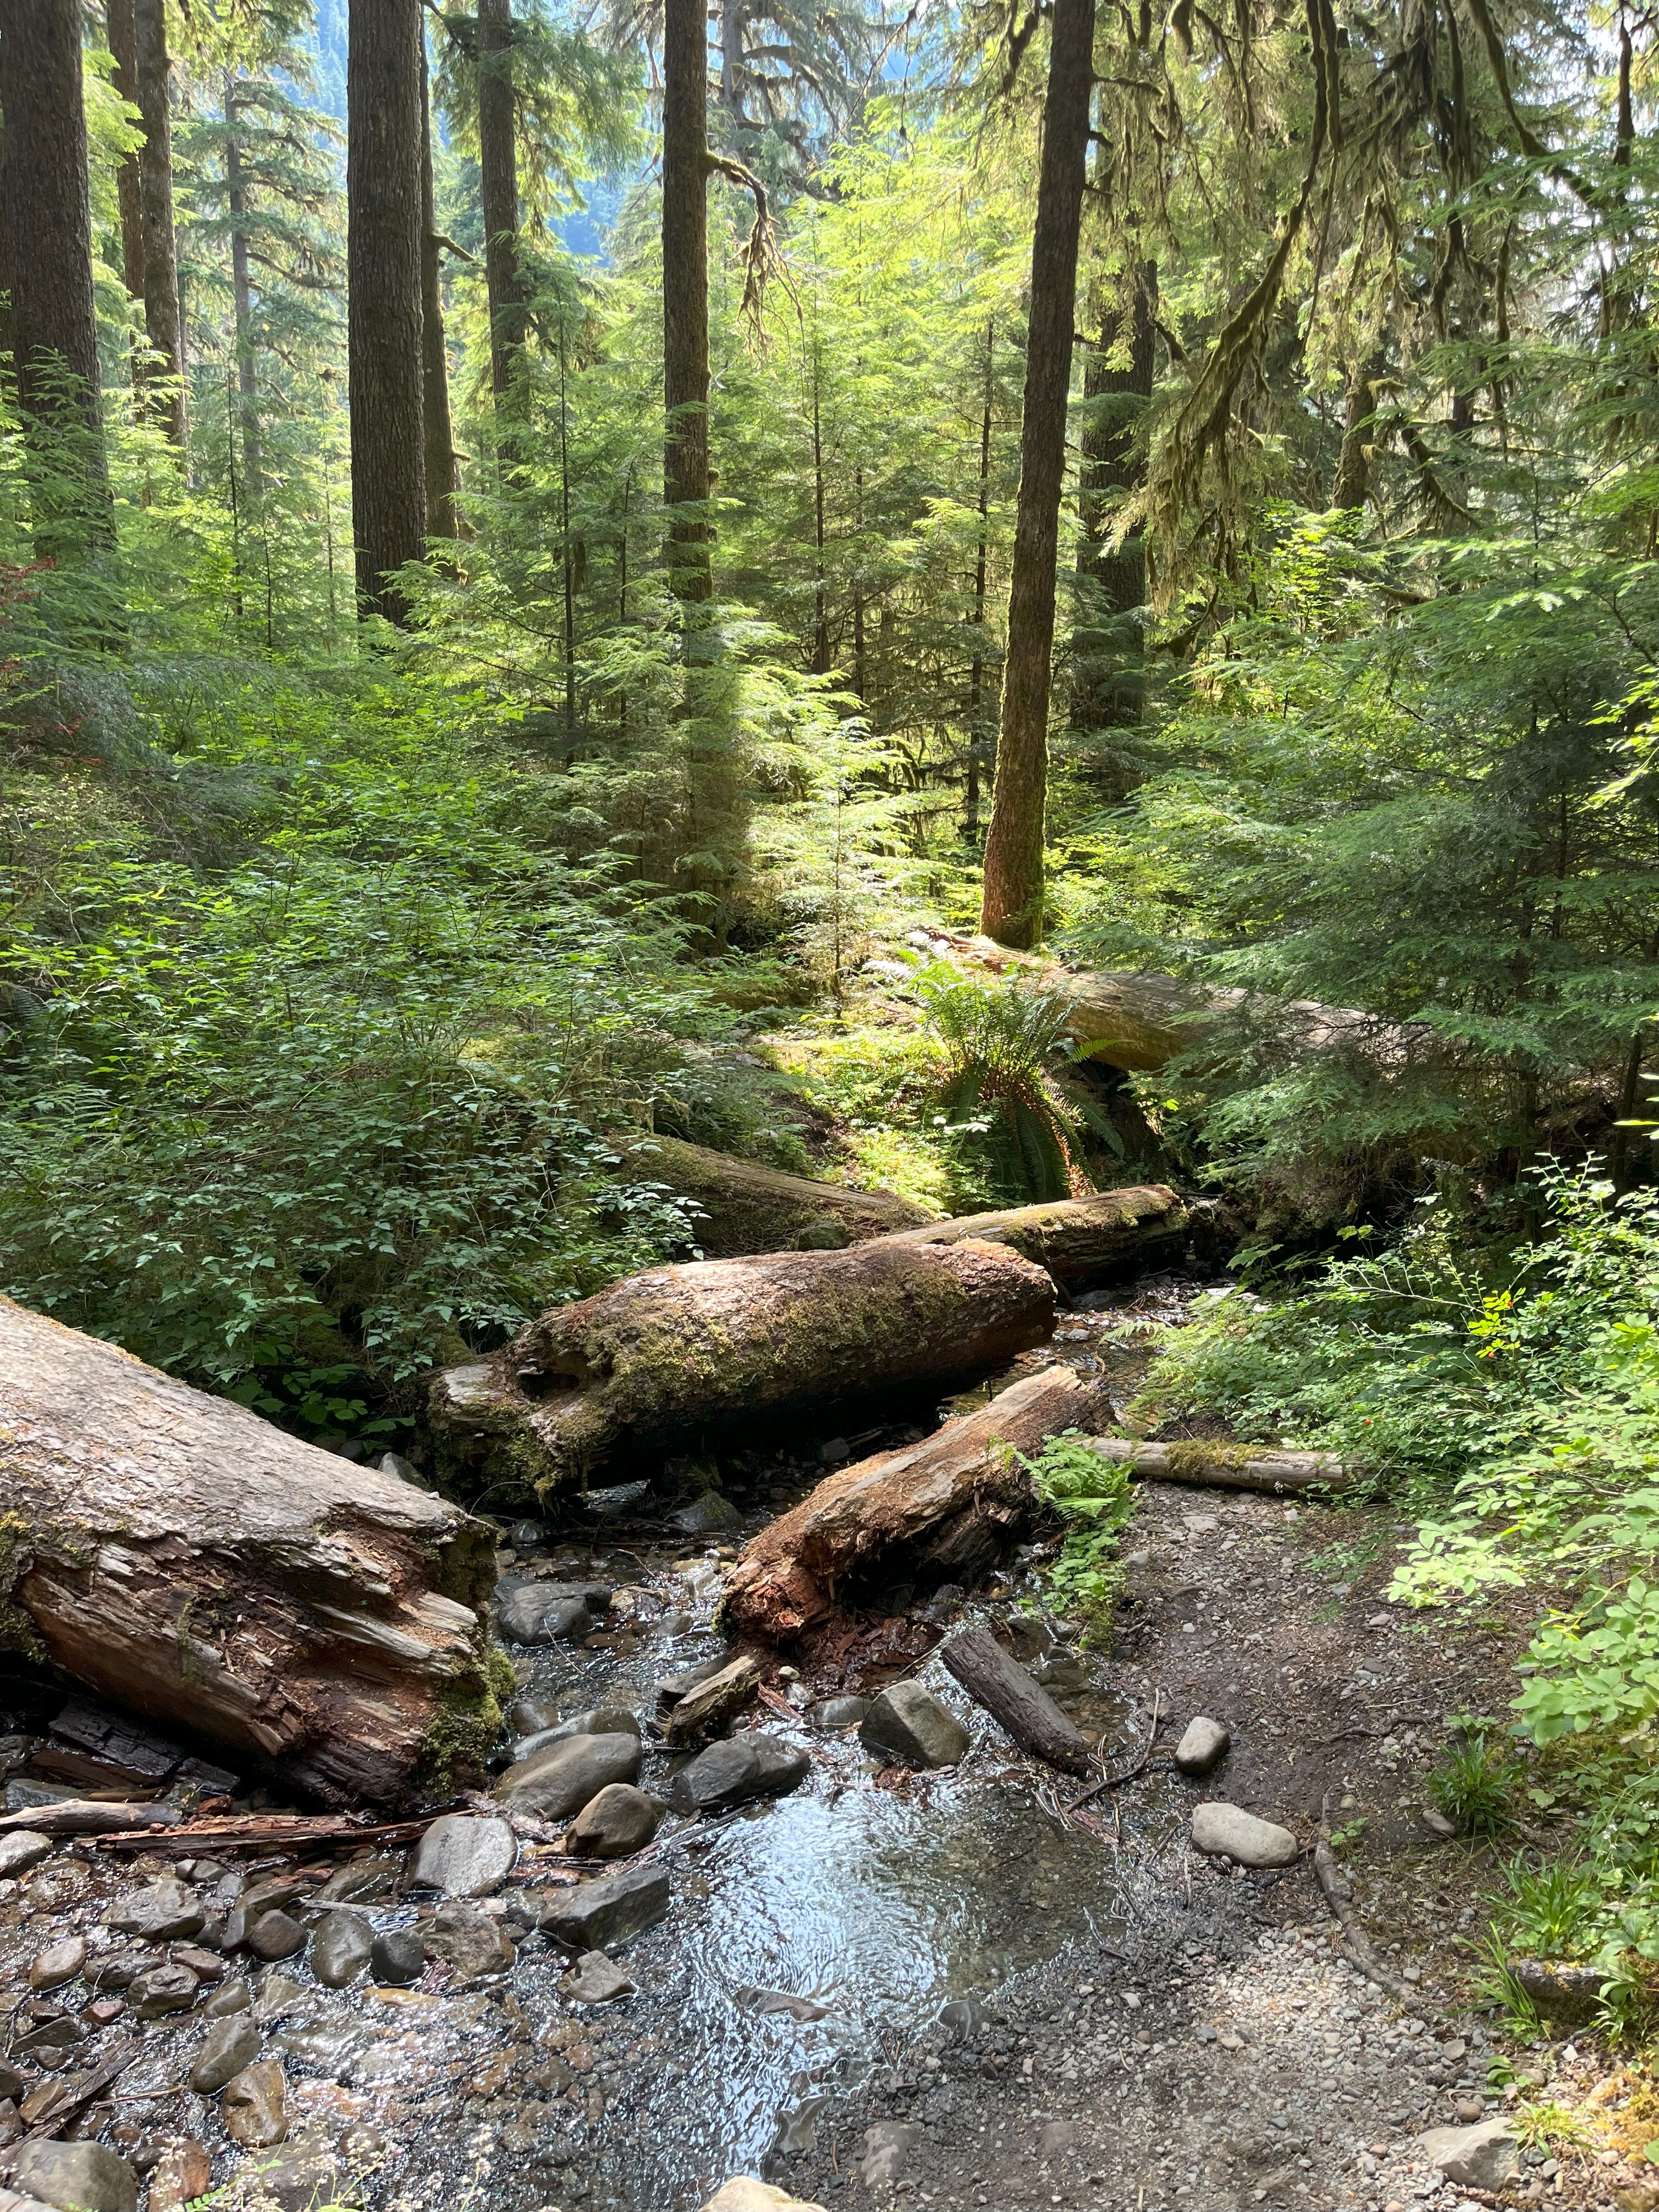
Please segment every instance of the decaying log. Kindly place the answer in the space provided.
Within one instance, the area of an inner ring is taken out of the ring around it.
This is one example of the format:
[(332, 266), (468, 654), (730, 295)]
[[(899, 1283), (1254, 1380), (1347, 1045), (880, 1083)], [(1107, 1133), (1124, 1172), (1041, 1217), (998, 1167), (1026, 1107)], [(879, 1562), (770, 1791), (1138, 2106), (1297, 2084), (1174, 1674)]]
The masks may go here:
[(783, 1254), (653, 1269), (624, 1279), (585, 1301), (544, 1313), (492, 1360), (446, 1373), (433, 1387), (432, 1424), (452, 1461), (490, 1480), (515, 1480), (545, 1491), (582, 1478), (608, 1457), (675, 1445), (788, 1409), (845, 1396), (981, 1376), (1049, 1335), (1056, 1297), (1051, 1277), (1004, 1247), (968, 1242), (942, 1249), (883, 1239), (844, 1251)]
[(1036, 1501), (1023, 1468), (1001, 1446), (1030, 1455), (1060, 1429), (1088, 1426), (1107, 1411), (1103, 1395), (1068, 1367), (1058, 1366), (1020, 1380), (979, 1411), (955, 1420), (915, 1446), (872, 1456), (827, 1478), (807, 1498), (750, 1541), (726, 1577), (721, 1613), (728, 1626), (774, 1644), (792, 1640), (821, 1624), (861, 1584), (902, 1580), (926, 1585), (977, 1580), (1007, 1541), (1036, 1515)]
[(970, 1697), (995, 1719), (1020, 1748), (1054, 1766), (1080, 1776), (1088, 1771), (1091, 1752), (1085, 1739), (1044, 1689), (982, 1628), (969, 1628), (946, 1643), (941, 1655), (945, 1666)]
[(1193, 1440), (1154, 1443), (1120, 1438), (1095, 1437), (1091, 1447), (1103, 1458), (1127, 1464), (1134, 1478), (1210, 1487), (1232, 1488), (1276, 1493), (1316, 1488), (1339, 1492), (1349, 1486), (1349, 1473), (1335, 1455)]
[(899, 1231), (883, 1239), (884, 1244), (945, 1246), (969, 1239), (1002, 1244), (1046, 1270), (1062, 1285), (1081, 1285), (1133, 1262), (1144, 1265), (1152, 1247), (1178, 1240), (1187, 1228), (1187, 1212), (1175, 1192), (1165, 1185), (1127, 1187), (1084, 1198), (956, 1218)]
[(668, 1713), (664, 1729), (665, 1740), (671, 1748), (684, 1747), (718, 1731), (754, 1695), (763, 1669), (753, 1654), (742, 1654), (675, 1701)]
[(179, 1806), (163, 1802), (136, 1802), (73, 1799), (27, 1808), (0, 1815), (0, 1833), (20, 1830), (50, 1835), (88, 1836), (170, 1826), (181, 1823), (186, 1816)]
[(483, 1753), (500, 1723), (480, 1613), (493, 1581), (493, 1532), (442, 1498), (297, 1440), (241, 1407), (195, 1390), (117, 1349), (0, 1298), (0, 1646), (29, 1652), (125, 1706), (274, 1762), (289, 1780), (331, 1802), (386, 1800), (423, 1770)]
[(623, 1153), (620, 1173), (631, 1181), (659, 1184), (692, 1200), (702, 1210), (692, 1233), (705, 1258), (717, 1259), (793, 1249), (835, 1249), (854, 1245), (929, 1220), (925, 1210), (888, 1192), (851, 1188), (790, 1174), (669, 1137), (655, 1135), (630, 1144)]

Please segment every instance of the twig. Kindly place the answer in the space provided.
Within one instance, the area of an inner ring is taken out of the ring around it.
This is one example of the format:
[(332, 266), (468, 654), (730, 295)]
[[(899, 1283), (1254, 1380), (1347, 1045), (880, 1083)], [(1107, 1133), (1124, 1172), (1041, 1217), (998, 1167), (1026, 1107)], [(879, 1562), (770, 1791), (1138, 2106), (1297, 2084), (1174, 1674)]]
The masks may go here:
[(1338, 1863), (1329, 1842), (1328, 1792), (1322, 1801), (1319, 1838), (1314, 1850), (1314, 1867), (1323, 1896), (1347, 1940), (1345, 1950), (1352, 1963), (1398, 2002), (1412, 2011), (1419, 2008), (1421, 1997), (1380, 1962), (1369, 1940), (1354, 1905), (1352, 1886)]
[(1074, 1811), (1103, 1792), (1119, 1787), (1139, 1776), (1149, 1765), (1159, 1723), (1161, 1686), (1156, 1689), (1151, 1725), (1140, 1757), (1136, 1763), (1115, 1776), (1106, 1777), (1071, 1802), (1066, 1810)]

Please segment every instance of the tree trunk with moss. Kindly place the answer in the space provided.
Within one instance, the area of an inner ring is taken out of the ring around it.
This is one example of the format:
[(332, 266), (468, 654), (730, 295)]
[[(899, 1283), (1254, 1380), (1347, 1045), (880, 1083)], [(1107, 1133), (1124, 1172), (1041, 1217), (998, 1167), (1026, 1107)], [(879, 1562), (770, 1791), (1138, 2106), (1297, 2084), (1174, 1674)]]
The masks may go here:
[(890, 1243), (946, 1245), (973, 1240), (1004, 1245), (1046, 1270), (1060, 1283), (1081, 1285), (1112, 1273), (1127, 1264), (1146, 1265), (1154, 1248), (1171, 1243), (1185, 1236), (1188, 1213), (1174, 1190), (1163, 1184), (1130, 1187), (1083, 1198), (952, 1218), (902, 1231), (884, 1241)]
[(1134, 1478), (1200, 1486), (1243, 1489), (1276, 1494), (1313, 1489), (1339, 1492), (1349, 1486), (1349, 1474), (1342, 1462), (1332, 1454), (1198, 1439), (1152, 1443), (1119, 1438), (1098, 1438), (1092, 1447), (1101, 1457), (1125, 1465)]
[(499, 1659), (492, 1665), (480, 1614), (494, 1583), (491, 1531), (443, 1499), (299, 1441), (236, 1404), (196, 1390), (108, 1345), (0, 1298), (0, 1645), (44, 1660), (114, 1702), (271, 1763), (289, 1782), (331, 1802), (380, 1802), (481, 1760), (501, 1723)]
[(848, 1188), (784, 1172), (665, 1136), (651, 1136), (630, 1146), (620, 1172), (636, 1183), (656, 1184), (694, 1202), (701, 1210), (691, 1233), (706, 1258), (720, 1259), (793, 1249), (836, 1249), (930, 1223), (925, 1210), (890, 1193)]

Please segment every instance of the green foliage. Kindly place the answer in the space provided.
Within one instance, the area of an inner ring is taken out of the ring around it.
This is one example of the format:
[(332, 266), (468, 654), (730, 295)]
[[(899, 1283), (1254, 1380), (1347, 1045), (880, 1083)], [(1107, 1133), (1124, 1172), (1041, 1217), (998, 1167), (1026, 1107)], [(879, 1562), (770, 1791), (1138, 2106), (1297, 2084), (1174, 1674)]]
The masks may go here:
[(1064, 992), (1029, 989), (1016, 978), (987, 982), (963, 974), (945, 962), (921, 967), (911, 987), (946, 1058), (937, 1100), (952, 1123), (981, 1141), (994, 1179), (1009, 1200), (1040, 1201), (1066, 1197), (1071, 1192), (1080, 1133), (1077, 1118), (1057, 1093), (1049, 1064), (1068, 1048), (1069, 998)]
[(1583, 1958), (1596, 1948), (1596, 1924), (1601, 1904), (1601, 1887), (1594, 1867), (1584, 1862), (1552, 1862), (1536, 1869), (1524, 1857), (1517, 1856), (1505, 1870), (1505, 1888), (1494, 1903), (1492, 1926), (1509, 1951), (1547, 1961), (1571, 1961)]
[(1478, 1724), (1471, 1724), (1456, 1735), (1430, 1776), (1430, 1790), (1440, 1810), (1466, 1834), (1492, 1838), (1512, 1832), (1517, 1820), (1517, 1793), (1525, 1769), (1504, 1736)]
[(1067, 1430), (1050, 1439), (1035, 1459), (1018, 1455), (1039, 1498), (1069, 1525), (1060, 1551), (1048, 1576), (1055, 1605), (1083, 1620), (1093, 1641), (1105, 1641), (1122, 1574), (1116, 1559), (1118, 1534), (1134, 1512), (1134, 1500), (1127, 1469), (1121, 1463), (1103, 1460), (1083, 1432)]

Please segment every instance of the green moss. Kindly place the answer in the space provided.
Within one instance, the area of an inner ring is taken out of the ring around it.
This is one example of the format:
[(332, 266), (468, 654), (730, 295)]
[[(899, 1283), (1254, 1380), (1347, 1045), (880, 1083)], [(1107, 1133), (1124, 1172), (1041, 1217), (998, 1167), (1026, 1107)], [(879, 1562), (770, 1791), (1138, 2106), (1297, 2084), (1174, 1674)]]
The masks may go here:
[(459, 1788), (477, 1784), (486, 1773), (489, 1757), (502, 1730), (507, 1707), (517, 1692), (517, 1682), (511, 1662), (497, 1645), (488, 1646), (481, 1668), (450, 1686), (441, 1696), (413, 1778), (416, 1789), (434, 1797), (448, 1796)]
[(1265, 1447), (1200, 1440), (1185, 1440), (1170, 1443), (1165, 1447), (1170, 1471), (1177, 1479), (1199, 1481), (1217, 1469), (1240, 1468), (1262, 1455)]
[(0, 1515), (0, 1650), (10, 1650), (36, 1661), (44, 1661), (48, 1656), (31, 1619), (13, 1595), (15, 1584), (32, 1561), (33, 1551), (29, 1530), (20, 1516)]

